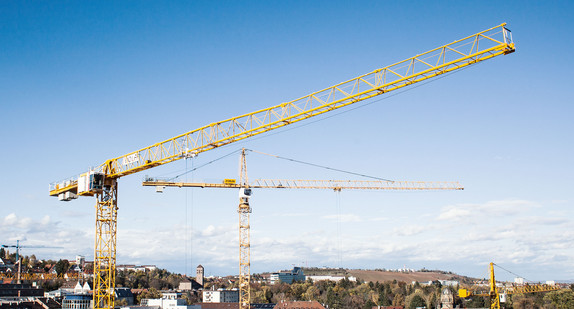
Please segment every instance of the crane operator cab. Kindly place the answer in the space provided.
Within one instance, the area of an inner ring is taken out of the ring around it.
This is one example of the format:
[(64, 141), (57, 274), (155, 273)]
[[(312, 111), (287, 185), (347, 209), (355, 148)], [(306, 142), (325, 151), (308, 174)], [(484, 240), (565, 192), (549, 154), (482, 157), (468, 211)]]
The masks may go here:
[(239, 193), (239, 197), (243, 199), (244, 198), (249, 198), (252, 194), (252, 190), (249, 188), (240, 188)]

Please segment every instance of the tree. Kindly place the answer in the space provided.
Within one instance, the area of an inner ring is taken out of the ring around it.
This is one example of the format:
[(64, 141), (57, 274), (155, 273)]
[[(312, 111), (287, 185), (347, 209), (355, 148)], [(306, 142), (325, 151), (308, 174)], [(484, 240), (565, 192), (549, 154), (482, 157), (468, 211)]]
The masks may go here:
[(63, 280), (58, 280), (45, 280), (39, 281), (39, 286), (46, 291), (53, 291), (59, 289), (63, 284)]
[(392, 302), (392, 306), (400, 307), (404, 306), (405, 302), (405, 297), (401, 294), (395, 294), (395, 295)]
[(4, 248), (0, 248), (0, 258), (4, 258), (5, 256), (5, 250)]
[(371, 300), (370, 299), (366, 301), (363, 307), (363, 309), (370, 309), (374, 307), (376, 307), (376, 303), (375, 303)]
[(549, 305), (556, 309), (569, 309), (574, 308), (574, 291), (566, 289), (562, 289), (564, 290), (554, 291), (549, 293), (544, 296), (545, 307), (548, 307), (545, 305)]
[(55, 269), (57, 273), (57, 275), (60, 275), (66, 273), (68, 270), (70, 265), (68, 261), (60, 259), (56, 264), (55, 267)]
[(419, 295), (414, 295), (409, 304), (409, 309), (415, 309), (421, 307), (426, 307), (426, 303), (423, 298)]
[(123, 298), (115, 301), (115, 305), (118, 307), (123, 307), (128, 306), (128, 302), (127, 299)]
[(329, 287), (326, 294), (326, 304), (327, 304), (329, 308), (336, 309), (342, 309), (342, 301), (340, 295), (335, 291), (338, 287), (333, 288)]
[(140, 303), (142, 299), (154, 299), (161, 298), (162, 296), (160, 292), (153, 288), (148, 289), (150, 290), (144, 291), (137, 296), (137, 302)]
[(304, 300), (310, 301), (317, 300), (320, 294), (320, 292), (318, 288), (316, 286), (312, 285), (308, 287), (306, 292), (303, 295)]
[(405, 308), (412, 309), (414, 309), (418, 307), (425, 307), (427, 306), (424, 293), (421, 289), (418, 289), (406, 297), (405, 302), (406, 305)]
[(293, 283), (292, 285), (291, 283), (289, 294), (290, 295), (292, 299), (297, 301), (299, 300), (303, 300), (303, 294), (306, 292), (307, 288), (306, 284), (300, 283)]
[(515, 309), (526, 309), (535, 308), (534, 305), (534, 300), (523, 294), (517, 294), (519, 295), (514, 295), (512, 298), (512, 308)]

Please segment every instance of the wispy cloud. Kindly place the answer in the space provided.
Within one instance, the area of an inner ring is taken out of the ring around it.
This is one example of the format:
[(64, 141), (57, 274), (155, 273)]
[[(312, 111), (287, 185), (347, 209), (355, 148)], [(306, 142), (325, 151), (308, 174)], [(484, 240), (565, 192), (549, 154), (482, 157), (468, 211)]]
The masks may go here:
[(336, 222), (340, 222), (344, 223), (349, 222), (361, 222), (362, 220), (360, 216), (353, 214), (342, 214), (340, 215), (327, 215), (322, 217), (323, 219), (327, 219)]
[(398, 227), (393, 230), (393, 234), (397, 236), (412, 236), (420, 234), (427, 230), (428, 230), (429, 226), (413, 225), (408, 225), (406, 226)]
[(531, 201), (514, 199), (514, 200), (489, 201), (481, 204), (473, 204), (469, 203), (452, 205), (444, 207), (437, 219), (454, 223), (459, 222), (468, 222), (475, 221), (476, 217), (495, 216), (499, 217), (502, 216), (514, 215), (519, 212), (523, 212), (530, 208), (538, 206), (539, 205)]

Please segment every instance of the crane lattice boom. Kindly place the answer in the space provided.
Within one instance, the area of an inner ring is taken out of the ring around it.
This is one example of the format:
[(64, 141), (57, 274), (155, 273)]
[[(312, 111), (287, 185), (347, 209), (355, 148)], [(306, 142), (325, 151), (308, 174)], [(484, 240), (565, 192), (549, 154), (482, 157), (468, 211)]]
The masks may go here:
[[(257, 111), (210, 124), (189, 132), (107, 161), (97, 167), (94, 171), (103, 173), (109, 178), (117, 178), (171, 162), (185, 157), (203, 152), (278, 128), (392, 91), (440, 75), (501, 55), (512, 53), (515, 49), (511, 34), (504, 24), (494, 27), (385, 67), (376, 70), (297, 99)], [(67, 180), (51, 184), (50, 195), (56, 195), (68, 191), (77, 191), (78, 177), (72, 177)]]
[[(250, 188), (307, 189), (327, 189), (340, 190), (344, 189), (361, 190), (463, 190), (464, 188), (457, 182), (441, 182), (437, 181), (433, 182), (417, 181), (372, 181), (350, 180), (299, 180), (277, 179), (255, 179), (249, 185)], [(142, 183), (143, 186), (176, 187), (190, 187), (213, 188), (241, 188), (242, 184), (230, 183), (196, 183), (174, 182), (148, 179)]]

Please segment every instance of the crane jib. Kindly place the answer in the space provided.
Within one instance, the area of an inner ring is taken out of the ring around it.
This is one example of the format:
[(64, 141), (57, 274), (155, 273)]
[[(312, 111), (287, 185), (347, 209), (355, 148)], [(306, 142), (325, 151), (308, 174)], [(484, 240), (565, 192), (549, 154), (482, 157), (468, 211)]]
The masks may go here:
[[(496, 56), (514, 52), (515, 48), (510, 31), (503, 24), (431, 50), (413, 57), (310, 94), (301, 98), (247, 114), (214, 123), (114, 159), (109, 160), (95, 168), (93, 172), (102, 173), (110, 178), (117, 178), (178, 160), (189, 155), (194, 155), (235, 142), (352, 104), (438, 76)], [(52, 183), (50, 187), (50, 195), (55, 196), (67, 192), (77, 193), (77, 182), (79, 177), (75, 176), (63, 181)], [(90, 192), (84, 195), (92, 195), (97, 192)]]

